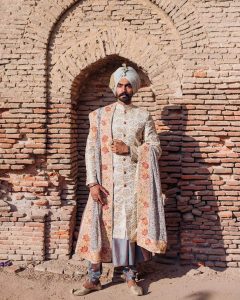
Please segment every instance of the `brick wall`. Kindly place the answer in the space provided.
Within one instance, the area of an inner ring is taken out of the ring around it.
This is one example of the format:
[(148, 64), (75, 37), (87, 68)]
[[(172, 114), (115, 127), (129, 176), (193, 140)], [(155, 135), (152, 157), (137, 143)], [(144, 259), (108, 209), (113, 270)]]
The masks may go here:
[(236, 266), (240, 265), (239, 230), (240, 205), (239, 200), (240, 159), (239, 154), (240, 134), (239, 84), (240, 66), (239, 24), (240, 6), (237, 0), (220, 1), (128, 0), (75, 1), (65, 0), (14, 1), (0, 0), (1, 11), (0, 54), (0, 213), (0, 259), (31, 260), (55, 259), (70, 256), (74, 248), (81, 218), (88, 192), (85, 187), (84, 151), (88, 129), (88, 112), (115, 101), (108, 87), (109, 75), (124, 61), (138, 69), (144, 86), (133, 99), (136, 104), (147, 108), (153, 116), (163, 149), (163, 154), (160, 163), (163, 191), (166, 196), (166, 212), (169, 242), (168, 257), (180, 257), (183, 263), (204, 263), (209, 266)]

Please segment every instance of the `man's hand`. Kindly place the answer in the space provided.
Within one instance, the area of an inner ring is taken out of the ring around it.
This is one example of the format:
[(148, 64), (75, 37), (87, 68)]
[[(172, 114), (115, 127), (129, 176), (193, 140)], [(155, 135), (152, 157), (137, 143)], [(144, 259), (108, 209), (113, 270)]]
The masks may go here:
[(109, 194), (109, 193), (104, 187), (99, 184), (97, 184), (91, 187), (90, 188), (90, 193), (93, 200), (100, 203), (101, 205), (105, 205), (106, 204), (104, 200), (104, 198), (106, 198)]
[(112, 152), (119, 155), (128, 154), (129, 152), (129, 146), (127, 146), (124, 142), (120, 140), (114, 139), (112, 143), (111, 148)]

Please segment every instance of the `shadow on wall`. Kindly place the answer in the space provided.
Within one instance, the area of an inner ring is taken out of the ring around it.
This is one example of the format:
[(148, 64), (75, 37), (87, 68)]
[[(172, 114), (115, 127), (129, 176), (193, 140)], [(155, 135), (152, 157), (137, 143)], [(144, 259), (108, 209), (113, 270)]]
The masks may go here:
[[(163, 192), (166, 196), (166, 201), (165, 205), (169, 244), (169, 249), (166, 255), (169, 257), (179, 257), (182, 264), (188, 264), (205, 265), (211, 267), (226, 267), (226, 254), (223, 241), (220, 221), (218, 215), (218, 206), (217, 199), (215, 195), (208, 164), (204, 160), (202, 156), (198, 141), (186, 134), (186, 127), (188, 119), (188, 111), (186, 105), (176, 106), (164, 106), (162, 113), (162, 123), (170, 129), (159, 134), (163, 152), (160, 165)], [(199, 136), (199, 141), (201, 141), (201, 136)]]

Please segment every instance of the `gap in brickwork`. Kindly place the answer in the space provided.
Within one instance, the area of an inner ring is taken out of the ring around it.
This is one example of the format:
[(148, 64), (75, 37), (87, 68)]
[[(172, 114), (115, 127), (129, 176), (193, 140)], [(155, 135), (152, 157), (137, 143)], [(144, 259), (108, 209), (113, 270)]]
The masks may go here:
[[(47, 181), (43, 181), (46, 179), (42, 172), (46, 167), (45, 163), (46, 161), (44, 156), (39, 155), (33, 159), (33, 164), (25, 165), (23, 169), (17, 170), (12, 170), (6, 173), (2, 172), (0, 179), (1, 180), (0, 189), (0, 199), (6, 202), (11, 208), (11, 212), (17, 211), (21, 212), (25, 212), (26, 208), (31, 209), (37, 208), (41, 206), (43, 201), (39, 199), (43, 199), (47, 193)], [(28, 212), (30, 215), (30, 210)]]
[(12, 184), (10, 184), (9, 179), (9, 175), (5, 174), (5, 177), (2, 173), (3, 176), (0, 177), (0, 200), (5, 201), (7, 206), (11, 200), (11, 198)]

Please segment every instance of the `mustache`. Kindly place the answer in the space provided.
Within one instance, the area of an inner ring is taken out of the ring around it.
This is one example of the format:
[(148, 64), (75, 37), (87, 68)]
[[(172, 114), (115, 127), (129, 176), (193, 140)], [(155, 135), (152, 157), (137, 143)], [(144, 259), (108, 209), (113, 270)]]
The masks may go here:
[(125, 92), (122, 93), (118, 95), (120, 96), (118, 97), (123, 96), (128, 96), (129, 98), (129, 94)]

